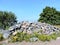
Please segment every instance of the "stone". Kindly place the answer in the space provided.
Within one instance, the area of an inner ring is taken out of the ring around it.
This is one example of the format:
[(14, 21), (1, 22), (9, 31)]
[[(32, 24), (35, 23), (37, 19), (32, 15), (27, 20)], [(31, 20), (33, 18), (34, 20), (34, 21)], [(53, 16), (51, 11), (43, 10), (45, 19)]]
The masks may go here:
[(28, 31), (25, 33), (30, 34), (32, 34), (34, 32), (30, 30), (26, 30)]
[(6, 31), (4, 32), (3, 33), (3, 37), (6, 39), (10, 36), (11, 32), (7, 31)]
[(16, 31), (11, 35), (15, 35), (19, 32)]
[(60, 37), (57, 37), (57, 39), (60, 39)]
[[(30, 23), (27, 21), (23, 21), (21, 22), (20, 22), (16, 24), (15, 24), (8, 29), (9, 31), (13, 33), (14, 32), (17, 30), (20, 30), (21, 32), (32, 33), (34, 30), (38, 32), (40, 30), (42, 30), (44, 34), (52, 34), (54, 32), (59, 32), (60, 30), (60, 28), (58, 28), (52, 25), (46, 23), (36, 22), (30, 22)], [(2, 32), (3, 32), (3, 31), (2, 30)]]
[(30, 38), (31, 43), (32, 42), (34, 42), (38, 41), (38, 38), (37, 37), (34, 37)]

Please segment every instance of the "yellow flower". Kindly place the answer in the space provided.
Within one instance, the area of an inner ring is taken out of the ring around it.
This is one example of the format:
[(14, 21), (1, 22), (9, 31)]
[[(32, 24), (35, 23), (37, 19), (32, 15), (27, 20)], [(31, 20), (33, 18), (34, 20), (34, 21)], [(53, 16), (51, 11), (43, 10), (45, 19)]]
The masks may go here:
[(14, 41), (17, 41), (18, 37), (16, 36), (13, 37)]

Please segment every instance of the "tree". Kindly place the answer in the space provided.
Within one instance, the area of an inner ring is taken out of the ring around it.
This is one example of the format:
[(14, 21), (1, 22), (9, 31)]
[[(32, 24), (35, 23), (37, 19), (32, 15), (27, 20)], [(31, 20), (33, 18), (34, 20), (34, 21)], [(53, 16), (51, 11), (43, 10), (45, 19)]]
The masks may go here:
[(10, 12), (2, 11), (0, 11), (0, 28), (6, 29), (6, 28), (15, 24), (16, 23), (17, 23), (16, 17), (14, 13)]
[(43, 22), (55, 25), (60, 25), (60, 12), (56, 10), (56, 9), (52, 7), (52, 8), (47, 6), (47, 7), (44, 8), (42, 13), (40, 14), (40, 18), (38, 20), (39, 22)]

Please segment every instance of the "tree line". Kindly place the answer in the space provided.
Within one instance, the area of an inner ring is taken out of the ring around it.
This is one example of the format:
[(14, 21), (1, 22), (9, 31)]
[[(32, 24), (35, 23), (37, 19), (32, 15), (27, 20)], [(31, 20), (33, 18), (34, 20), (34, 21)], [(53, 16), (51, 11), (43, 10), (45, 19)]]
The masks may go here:
[(57, 11), (55, 8), (47, 6), (43, 9), (43, 11), (40, 15), (39, 19), (38, 20), (39, 22), (43, 22), (48, 23), (54, 25), (60, 25), (60, 11)]

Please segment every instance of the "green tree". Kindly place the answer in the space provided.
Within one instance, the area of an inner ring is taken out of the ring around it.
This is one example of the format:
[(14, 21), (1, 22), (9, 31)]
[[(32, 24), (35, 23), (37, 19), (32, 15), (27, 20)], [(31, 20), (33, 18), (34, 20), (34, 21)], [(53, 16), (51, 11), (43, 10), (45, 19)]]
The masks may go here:
[(16, 17), (14, 13), (10, 12), (2, 11), (0, 11), (0, 28), (6, 29), (6, 28), (15, 24), (16, 23), (17, 23)]
[(44, 11), (40, 14), (40, 18), (38, 20), (39, 22), (43, 22), (55, 25), (60, 25), (60, 12), (56, 10), (56, 9), (52, 7), (52, 8), (47, 6), (42, 10)]

